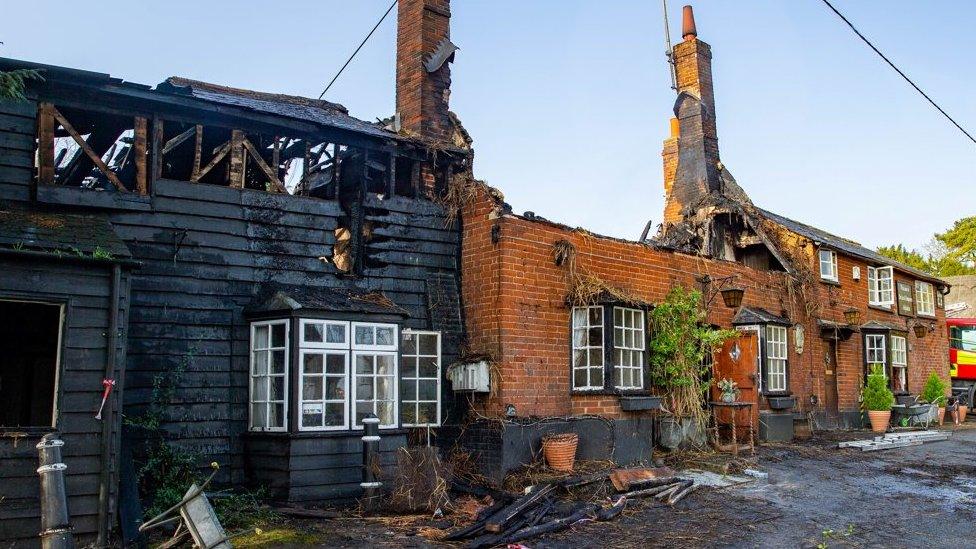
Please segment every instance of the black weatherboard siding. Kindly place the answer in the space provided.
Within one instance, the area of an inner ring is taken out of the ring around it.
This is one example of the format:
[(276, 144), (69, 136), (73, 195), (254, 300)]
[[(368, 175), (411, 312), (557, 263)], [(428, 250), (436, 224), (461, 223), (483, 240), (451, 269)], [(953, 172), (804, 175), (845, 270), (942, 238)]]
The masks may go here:
[[(441, 330), (442, 370), (456, 360), (462, 335), (459, 290), (459, 226), (449, 224), (446, 209), (431, 200), (374, 192), (362, 193), (353, 209), (334, 196), (319, 198), (163, 178), (184, 166), (171, 166), (165, 154), (158, 170), (153, 167), (156, 148), (149, 143), (149, 192), (119, 192), (110, 184), (99, 190), (36, 183), (34, 160), (39, 105), (51, 105), (77, 124), (98, 124), (103, 113), (118, 118), (140, 117), (166, 128), (161, 144), (188, 125), (204, 124), (206, 140), (238, 128), (267, 152), (267, 141), (258, 143), (258, 134), (324, 141), (367, 152), (369, 170), (393, 172), (394, 161), (412, 163), (412, 187), (418, 189), (419, 162), (426, 162), (432, 181), (444, 182), (445, 163), (461, 157), (443, 151), (428, 155), (426, 147), (373, 124), (354, 120), (338, 108), (286, 98), (279, 112), (265, 107), (276, 97), (261, 94), (239, 102), (240, 90), (223, 93), (169, 85), (158, 91), (102, 74), (44, 66), (45, 82), (29, 84), (30, 101), (0, 104), (0, 216), (7, 212), (14, 235), (38, 214), (78, 216), (68, 220), (95, 219), (98, 231), (107, 230), (111, 260), (85, 261), (39, 245), (27, 248), (1, 239), (0, 294), (66, 303), (62, 394), (57, 429), (65, 437), (69, 503), (76, 535), (88, 542), (98, 530), (99, 425), (93, 417), (99, 402), (105, 369), (112, 261), (123, 266), (117, 379), (124, 375), (124, 385), (116, 393), (128, 418), (143, 414), (152, 400), (154, 379), (165, 373), (176, 382), (161, 425), (170, 442), (200, 455), (200, 463), (220, 462), (219, 484), (268, 485), (276, 495), (297, 502), (356, 495), (361, 474), (361, 433), (248, 433), (249, 318), (244, 314), (272, 290), (291, 296), (333, 290), (332, 296), (380, 293), (394, 303), (400, 329)], [(0, 468), (16, 482), (0, 483), (0, 538), (37, 542), (36, 438), (20, 439), (0, 438)], [(354, 272), (342, 273), (330, 262), (337, 228), (358, 222), (365, 229)], [(407, 445), (408, 430), (382, 432), (382, 464), (393, 464), (397, 448)], [(459, 413), (446, 378), (442, 378), (442, 421), (451, 422)], [(92, 256), (97, 238), (87, 233), (67, 247)], [(109, 466), (113, 477), (112, 515), (119, 434), (117, 414)], [(250, 157), (245, 169), (250, 187), (258, 170)], [(32, 64), (0, 59), (0, 71)], [(215, 180), (234, 168), (223, 165), (207, 176)], [(141, 443), (132, 444), (138, 466)], [(204, 165), (212, 154), (206, 141)]]

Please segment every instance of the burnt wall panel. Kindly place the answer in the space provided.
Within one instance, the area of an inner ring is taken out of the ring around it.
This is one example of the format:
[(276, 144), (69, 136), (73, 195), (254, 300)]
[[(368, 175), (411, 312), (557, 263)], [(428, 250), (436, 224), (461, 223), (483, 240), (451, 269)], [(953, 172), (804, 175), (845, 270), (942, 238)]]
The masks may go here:
[[(94, 418), (101, 399), (107, 347), (110, 302), (111, 266), (103, 263), (11, 257), (0, 259), (0, 299), (30, 299), (54, 303), (63, 303), (65, 307), (60, 364), (58, 376), (56, 429), (64, 440), (63, 461), (68, 465), (66, 483), (72, 522), (76, 538), (82, 542), (92, 541), (97, 530), (99, 479), (101, 468), (102, 423)], [(36, 472), (37, 454), (35, 447), (42, 434), (17, 434), (9, 430), (0, 437), (0, 467), (4, 481), (0, 485), (0, 539), (28, 547), (37, 545), (40, 527), (39, 482)], [(116, 454), (119, 414), (113, 414), (113, 455)], [(127, 299), (120, 300), (120, 326), (125, 326)], [(118, 410), (118, 392), (112, 392), (113, 409)], [(120, 292), (124, 297), (127, 277), (123, 276)], [(123, 343), (120, 337), (117, 352), (123, 355)]]
[(29, 200), (33, 169), (34, 143), (36, 108), (36, 103), (32, 101), (0, 101), (0, 200), (21, 201)]

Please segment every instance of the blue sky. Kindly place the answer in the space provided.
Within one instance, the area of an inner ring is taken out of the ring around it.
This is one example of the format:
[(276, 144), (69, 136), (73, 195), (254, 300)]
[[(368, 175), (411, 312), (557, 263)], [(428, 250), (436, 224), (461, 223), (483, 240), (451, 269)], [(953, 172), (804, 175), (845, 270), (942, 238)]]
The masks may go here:
[[(976, 146), (955, 129), (849, 31), (819, 0), (749, 1), (698, 0), (694, 3), (700, 38), (712, 45), (721, 159), (758, 205), (873, 246), (899, 241), (917, 247), (960, 217), (976, 215)], [(453, 0), (452, 38), (460, 47), (453, 69), (452, 106), (475, 139), (476, 175), (502, 190), (513, 208), (610, 235), (636, 239), (648, 218), (660, 222), (663, 200), (660, 152), (674, 98), (663, 54), (663, 26), (659, 1), (533, 0)], [(173, 74), (247, 88), (315, 97), (386, 8), (388, 0), (279, 1), (58, 2), (38, 0), (4, 5), (0, 55), (105, 72), (136, 82), (155, 84)], [(976, 131), (976, 78), (971, 55), (976, 49), (976, 3), (965, 1), (835, 0), (835, 5), (970, 131)], [(326, 97), (368, 121), (392, 113), (394, 106), (395, 11), (367, 44)], [(680, 40), (680, 2), (670, 2), (673, 39)]]

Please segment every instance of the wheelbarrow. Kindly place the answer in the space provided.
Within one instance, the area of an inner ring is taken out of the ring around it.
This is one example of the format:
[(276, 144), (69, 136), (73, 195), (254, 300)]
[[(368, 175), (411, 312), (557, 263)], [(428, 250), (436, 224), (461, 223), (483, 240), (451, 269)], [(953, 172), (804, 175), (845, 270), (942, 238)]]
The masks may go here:
[(933, 419), (932, 408), (932, 404), (910, 404), (908, 405), (896, 405), (892, 407), (892, 412), (898, 416), (898, 424), (902, 418), (907, 418), (909, 425), (919, 426), (928, 428)]
[(180, 501), (165, 511), (142, 524), (138, 530), (142, 532), (181, 520), (171, 538), (159, 546), (164, 549), (178, 545), (184, 541), (187, 536), (191, 537), (195, 547), (202, 549), (232, 549), (231, 537), (226, 534), (204, 491), (211, 481), (219, 468), (216, 462), (211, 463), (213, 470), (208, 478), (199, 487), (194, 481)]

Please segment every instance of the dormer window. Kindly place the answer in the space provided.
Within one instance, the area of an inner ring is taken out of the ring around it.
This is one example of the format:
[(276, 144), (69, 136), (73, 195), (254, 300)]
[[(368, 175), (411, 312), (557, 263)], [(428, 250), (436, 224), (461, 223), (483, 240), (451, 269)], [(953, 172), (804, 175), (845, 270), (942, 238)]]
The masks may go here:
[(839, 280), (838, 276), (837, 255), (833, 250), (821, 249), (819, 252), (819, 256), (820, 276), (822, 280), (834, 282), (838, 282)]
[(881, 267), (874, 267), (868, 266), (868, 301), (871, 306), (890, 308), (894, 303), (893, 267), (889, 266)]

